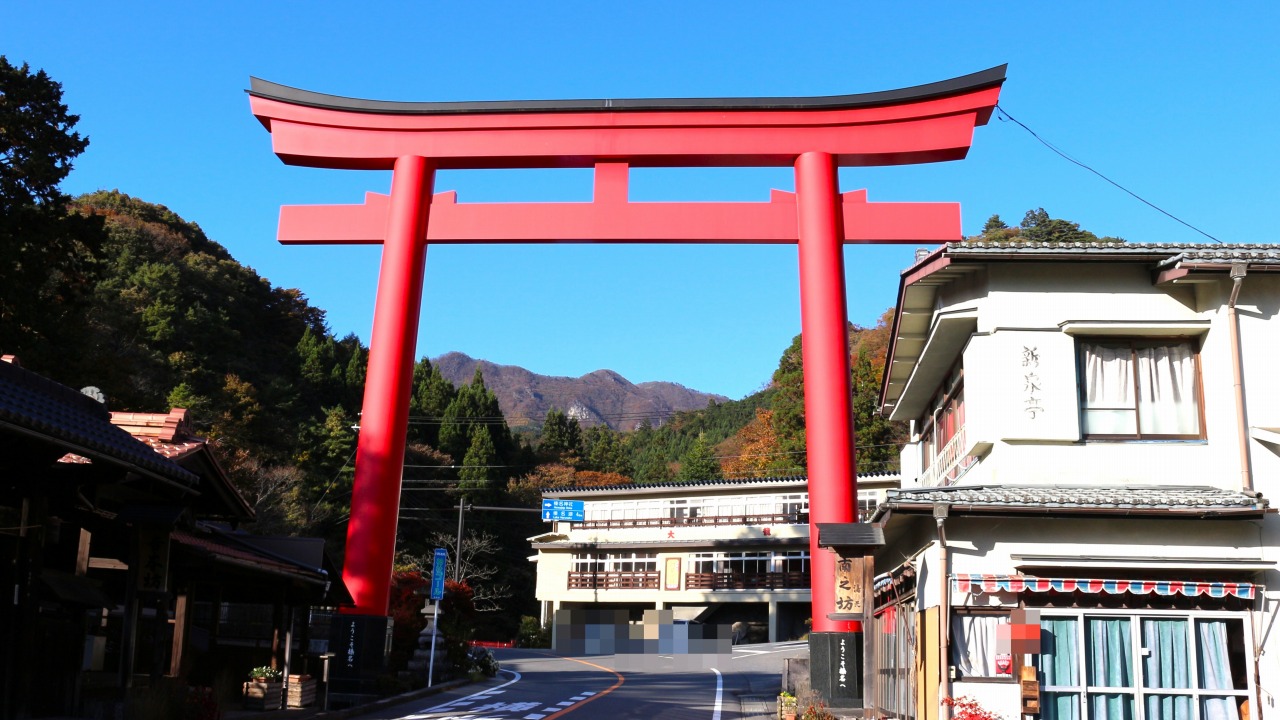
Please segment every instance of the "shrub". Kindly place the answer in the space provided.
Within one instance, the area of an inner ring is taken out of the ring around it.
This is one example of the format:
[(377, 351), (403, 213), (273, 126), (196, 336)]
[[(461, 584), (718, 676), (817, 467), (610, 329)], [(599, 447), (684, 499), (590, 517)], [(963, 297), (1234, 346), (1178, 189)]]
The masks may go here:
[(468, 656), (468, 670), (470, 674), (478, 673), (486, 677), (494, 677), (500, 668), (500, 663), (489, 649), (484, 647), (477, 646), (469, 649)]
[(517, 635), (517, 646), (524, 648), (546, 648), (550, 646), (550, 626), (540, 625), (535, 617), (522, 615)]

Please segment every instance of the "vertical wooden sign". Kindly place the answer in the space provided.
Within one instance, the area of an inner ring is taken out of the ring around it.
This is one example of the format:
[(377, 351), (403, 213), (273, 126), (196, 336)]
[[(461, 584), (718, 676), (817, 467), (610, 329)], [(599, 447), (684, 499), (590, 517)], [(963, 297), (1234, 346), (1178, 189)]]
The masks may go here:
[(864, 614), (864, 607), (865, 583), (864, 572), (865, 558), (841, 558), (836, 564), (836, 588), (834, 612), (844, 614)]

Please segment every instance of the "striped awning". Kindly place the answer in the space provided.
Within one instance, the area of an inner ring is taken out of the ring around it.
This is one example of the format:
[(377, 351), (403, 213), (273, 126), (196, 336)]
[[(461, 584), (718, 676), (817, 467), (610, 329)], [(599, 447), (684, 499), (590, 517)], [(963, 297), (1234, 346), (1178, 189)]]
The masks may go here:
[(1254, 599), (1256, 590), (1254, 584), (1245, 582), (1207, 582), (1152, 580), (1130, 580), (1079, 578), (1048, 578), (1020, 575), (952, 574), (952, 591), (966, 593), (1005, 592), (1080, 592), (1092, 594), (1102, 593), (1171, 596), (1175, 595), (1194, 596), (1204, 595), (1215, 598), (1233, 596), (1244, 599)]

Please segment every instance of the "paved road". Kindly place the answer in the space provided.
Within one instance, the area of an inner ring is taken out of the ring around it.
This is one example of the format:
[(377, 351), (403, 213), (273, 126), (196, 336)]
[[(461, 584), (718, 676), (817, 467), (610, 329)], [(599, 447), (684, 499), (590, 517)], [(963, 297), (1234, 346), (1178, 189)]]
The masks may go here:
[(608, 656), (562, 657), (545, 650), (500, 650), (497, 654), (504, 670), (493, 680), (357, 717), (361, 720), (557, 720), (568, 716), (572, 720), (647, 720), (655, 718), (714, 720), (767, 717), (779, 687), (784, 657), (808, 654), (806, 643), (782, 644), (737, 646), (731, 657), (704, 658), (705, 664), (685, 662), (689, 658), (654, 656)]

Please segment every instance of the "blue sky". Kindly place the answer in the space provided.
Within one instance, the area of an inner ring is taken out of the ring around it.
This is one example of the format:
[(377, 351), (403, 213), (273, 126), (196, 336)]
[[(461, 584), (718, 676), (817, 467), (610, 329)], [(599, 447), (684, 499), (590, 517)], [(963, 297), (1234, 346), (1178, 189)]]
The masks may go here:
[[(1275, 242), (1272, 211), (1280, 194), (1280, 53), (1275, 46), (1280, 4), (1272, 2), (878, 3), (855, 2), (395, 2), (391, 3), (259, 2), (182, 3), (9, 3), (0, 22), (0, 54), (45, 70), (58, 81), (91, 144), (63, 186), (71, 194), (110, 188), (172, 208), (276, 285), (299, 288), (326, 313), (332, 330), (369, 340), (380, 248), (283, 247), (273, 240), (281, 204), (358, 203), (366, 190), (387, 192), (390, 174), (289, 168), (271, 154), (269, 134), (250, 115), (245, 89), (251, 76), (330, 94), (389, 100), (452, 100), (819, 95), (869, 92), (937, 81), (1009, 63), (1000, 106), (1053, 143), (1149, 200), (1226, 242)], [(419, 354), (433, 356), (452, 350), (546, 374), (576, 376), (607, 366), (635, 382), (665, 380), (739, 399), (764, 385), (800, 324), (795, 250), (788, 246), (472, 246), (429, 249)], [(994, 120), (978, 130), (968, 159), (939, 165), (842, 170), (842, 190), (867, 188), (872, 201), (960, 201), (966, 235), (976, 233), (993, 212), (1015, 225), (1027, 210), (1041, 206), (1096, 233), (1141, 242), (1209, 242), (1047, 150), (1015, 124)], [(633, 171), (631, 199), (767, 200), (770, 188), (792, 189), (792, 174), (784, 169)], [(588, 171), (440, 172), (436, 190), (458, 189), (460, 200), (590, 200)], [(852, 246), (846, 252), (850, 320), (869, 325), (894, 302), (899, 272), (912, 261), (909, 246)]]

